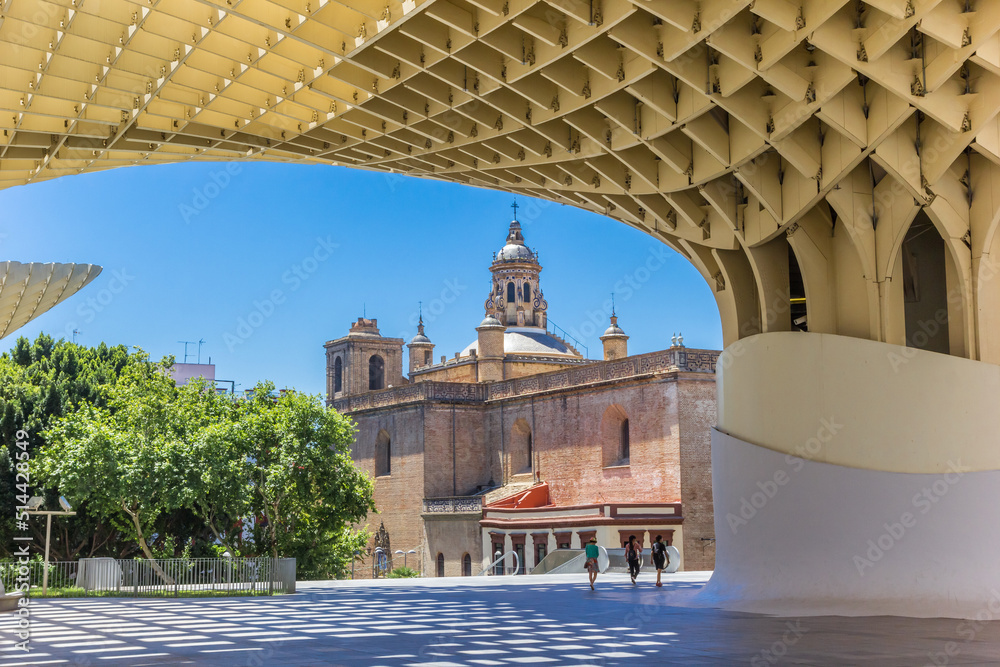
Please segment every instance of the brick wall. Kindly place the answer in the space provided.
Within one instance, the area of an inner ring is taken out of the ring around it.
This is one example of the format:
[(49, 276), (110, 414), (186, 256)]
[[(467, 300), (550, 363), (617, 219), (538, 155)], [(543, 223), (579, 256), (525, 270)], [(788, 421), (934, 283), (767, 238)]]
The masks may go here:
[[(473, 494), (480, 486), (486, 485), (490, 478), (487, 461), (482, 407), (457, 404), (431, 404), (426, 407), (425, 434), (424, 497), (442, 497)], [(454, 447), (452, 437), (454, 431)]]
[[(713, 536), (710, 455), (710, 428), (716, 421), (714, 376), (703, 374), (681, 373), (610, 381), (596, 386), (558, 390), (486, 403), (458, 403), (430, 402), (380, 408), (354, 414), (359, 430), (353, 457), (365, 471), (374, 472), (374, 444), (381, 428), (387, 430), (393, 442), (392, 474), (375, 479), (375, 499), (379, 512), (368, 518), (373, 532), (384, 519), (394, 549), (417, 549), (417, 564), (429, 576), (436, 574), (436, 554), (445, 553), (447, 572), (461, 573), (461, 558), (467, 551), (478, 564), (482, 559), (479, 533), (468, 537), (465, 529), (448, 532), (462, 522), (434, 518), (440, 525), (432, 528), (422, 517), (422, 499), (471, 494), (490, 483), (530, 483), (532, 474), (520, 474), (524, 468), (524, 427), (531, 429), (534, 470), (549, 486), (553, 502), (562, 505), (608, 502), (682, 502), (684, 569), (713, 569), (715, 543), (699, 539)], [(602, 436), (602, 421), (613, 405), (612, 413), (629, 419), (630, 455), (628, 465), (604, 467), (602, 457), (604, 439), (618, 436), (618, 429), (610, 429)]]
[(714, 538), (714, 524), (711, 463), (711, 429), (717, 422), (716, 391), (715, 382), (708, 378), (683, 374), (678, 383), (678, 424), (680, 432), (680, 468), (682, 488), (681, 500), (684, 519), (683, 541), (685, 561), (683, 565), (685, 570), (713, 570), (715, 561), (715, 542), (700, 538)]
[[(626, 382), (621, 385), (504, 401), (502, 428), (500, 424), (500, 406), (492, 407), (486, 421), (492, 439), (500, 440), (498, 429), (503, 428), (505, 467), (509, 475), (521, 471), (516, 462), (511, 462), (515, 424), (522, 419), (532, 427), (532, 440), (540, 478), (548, 483), (553, 502), (564, 505), (598, 502), (676, 502), (680, 500), (679, 435), (676, 426), (676, 385), (661, 378)], [(602, 462), (601, 420), (611, 405), (619, 405), (629, 419), (631, 456), (628, 466), (604, 468)]]
[(413, 377), (414, 382), (436, 381), (447, 382), (468, 382), (472, 383), (477, 382), (477, 372), (476, 363), (458, 363), (450, 365), (432, 367), (428, 371), (415, 374)]
[(462, 560), (465, 554), (469, 554), (472, 560), (471, 575), (475, 576), (482, 568), (482, 542), (478, 515), (471, 517), (436, 517), (424, 522), (426, 541), (428, 548), (427, 562), (431, 565), (423, 571), (425, 577), (437, 577), (436, 560), (437, 554), (441, 553), (445, 558), (445, 576), (462, 576)]
[(562, 370), (569, 366), (574, 367), (579, 366), (579, 363), (570, 364), (554, 362), (518, 361), (511, 361), (509, 360), (504, 362), (504, 379), (511, 379), (530, 376), (541, 373)]
[[(424, 459), (423, 452), (422, 406), (411, 406), (355, 415), (358, 431), (352, 450), (352, 457), (360, 469), (375, 477), (375, 443), (380, 430), (385, 429), (391, 437), (391, 475), (375, 478), (374, 496), (377, 512), (369, 514), (367, 524), (373, 536), (383, 521), (389, 535), (392, 549), (417, 549), (419, 558), (423, 535), (420, 518), (423, 496)], [(358, 566), (357, 577), (371, 577), (371, 561), (367, 560), (364, 568)], [(409, 565), (414, 566), (414, 557), (410, 556)], [(415, 567), (422, 566), (418, 559)]]

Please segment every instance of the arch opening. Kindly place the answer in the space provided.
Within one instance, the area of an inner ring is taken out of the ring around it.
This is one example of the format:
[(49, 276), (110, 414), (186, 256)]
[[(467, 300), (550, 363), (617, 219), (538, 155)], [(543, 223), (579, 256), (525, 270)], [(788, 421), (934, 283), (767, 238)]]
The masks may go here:
[(625, 466), (630, 465), (630, 423), (626, 412), (622, 406), (614, 404), (606, 409), (601, 421), (600, 432), (603, 467)]
[(369, 362), (369, 390), (380, 390), (384, 388), (384, 371), (385, 363), (383, 359), (380, 355), (376, 354), (370, 357)]
[(510, 469), (515, 474), (530, 473), (533, 468), (533, 443), (531, 427), (525, 419), (521, 418), (514, 423), (511, 435)]
[(946, 250), (944, 240), (926, 215), (922, 211), (914, 220), (905, 236), (899, 252), (902, 272), (903, 311), (906, 346), (947, 354), (951, 352), (949, 337), (949, 307), (947, 281)]
[(808, 331), (808, 312), (803, 275), (794, 251), (790, 244), (788, 244), (788, 279), (789, 309), (792, 331)]
[(375, 476), (378, 477), (391, 475), (391, 439), (387, 431), (382, 428), (377, 437), (375, 447)]

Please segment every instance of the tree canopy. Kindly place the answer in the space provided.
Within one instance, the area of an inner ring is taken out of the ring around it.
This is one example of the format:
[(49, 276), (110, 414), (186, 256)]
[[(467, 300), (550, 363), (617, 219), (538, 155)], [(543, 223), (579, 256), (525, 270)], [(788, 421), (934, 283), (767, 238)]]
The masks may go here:
[[(172, 358), (153, 363), (142, 350), (130, 354), (122, 347), (86, 348), (40, 336), (33, 346), (21, 338), (9, 355), (0, 356), (1, 428), (25, 428), (35, 437), (32, 472), (53, 495), (64, 494), (80, 507), (84, 517), (112, 536), (103, 543), (118, 557), (124, 544), (148, 558), (162, 551), (168, 537), (210, 552), (227, 549), (240, 555), (294, 556), (299, 562), (299, 576), (330, 577), (344, 572), (354, 551), (366, 539), (349, 528), (373, 509), (371, 480), (354, 466), (348, 452), (355, 431), (351, 421), (323, 405), (321, 398), (290, 391), (276, 392), (271, 383), (262, 383), (246, 398), (217, 393), (214, 387), (198, 380), (177, 388), (168, 373)], [(11, 464), (0, 456), (0, 467)]]

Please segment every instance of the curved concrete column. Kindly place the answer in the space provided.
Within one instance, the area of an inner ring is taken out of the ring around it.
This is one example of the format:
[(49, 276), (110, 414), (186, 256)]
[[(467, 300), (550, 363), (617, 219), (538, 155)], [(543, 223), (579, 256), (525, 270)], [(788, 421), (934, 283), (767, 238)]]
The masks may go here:
[(994, 509), (1000, 505), (1000, 455), (994, 419), (1000, 393), (1000, 367), (869, 341), (817, 334), (776, 333), (752, 337), (727, 349), (719, 383), (719, 428), (713, 432), (712, 455), (717, 550), (715, 574), (698, 599), (700, 604), (781, 614), (886, 614), (974, 618), (979, 612), (1000, 613), (1000, 526)]
[(840, 465), (893, 472), (940, 473), (949, 470), (949, 461), (960, 461), (965, 470), (1000, 470), (996, 416), (1000, 398), (1000, 366), (911, 348), (843, 336), (794, 332), (761, 334), (737, 342), (725, 350), (718, 361), (718, 426), (721, 431), (755, 444), (784, 453)]

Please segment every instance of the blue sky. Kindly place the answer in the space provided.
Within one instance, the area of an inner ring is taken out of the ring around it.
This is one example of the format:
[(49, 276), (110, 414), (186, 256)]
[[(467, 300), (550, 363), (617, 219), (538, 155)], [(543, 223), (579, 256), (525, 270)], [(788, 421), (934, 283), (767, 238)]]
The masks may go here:
[[(105, 269), (87, 288), (0, 342), (0, 349), (9, 350), (20, 335), (33, 339), (40, 331), (69, 339), (77, 328), (79, 344), (118, 343), (142, 347), (156, 359), (169, 354), (183, 362), (184, 342), (204, 339), (201, 362), (213, 361), (219, 378), (235, 380), (239, 391), (263, 379), (311, 393), (325, 393), (324, 342), (346, 334), (351, 322), (364, 313), (378, 319), (382, 335), (409, 339), (415, 332), (418, 304), (422, 300), (427, 334), (436, 345), (435, 357), (452, 356), (474, 339), (488, 291), (491, 255), (503, 245), (512, 213), (510, 194), (433, 181), (325, 166), (233, 163), (192, 163), (111, 170), (0, 191), (0, 260), (95, 263)], [(720, 349), (722, 340), (718, 311), (708, 286), (683, 258), (645, 234), (602, 216), (545, 201), (517, 198), (526, 243), (538, 252), (550, 320), (588, 345), (590, 358), (601, 358), (600, 335), (607, 326), (607, 303), (614, 291), (620, 324), (630, 336), (630, 354), (668, 348), (672, 332), (683, 331), (686, 346)]]

